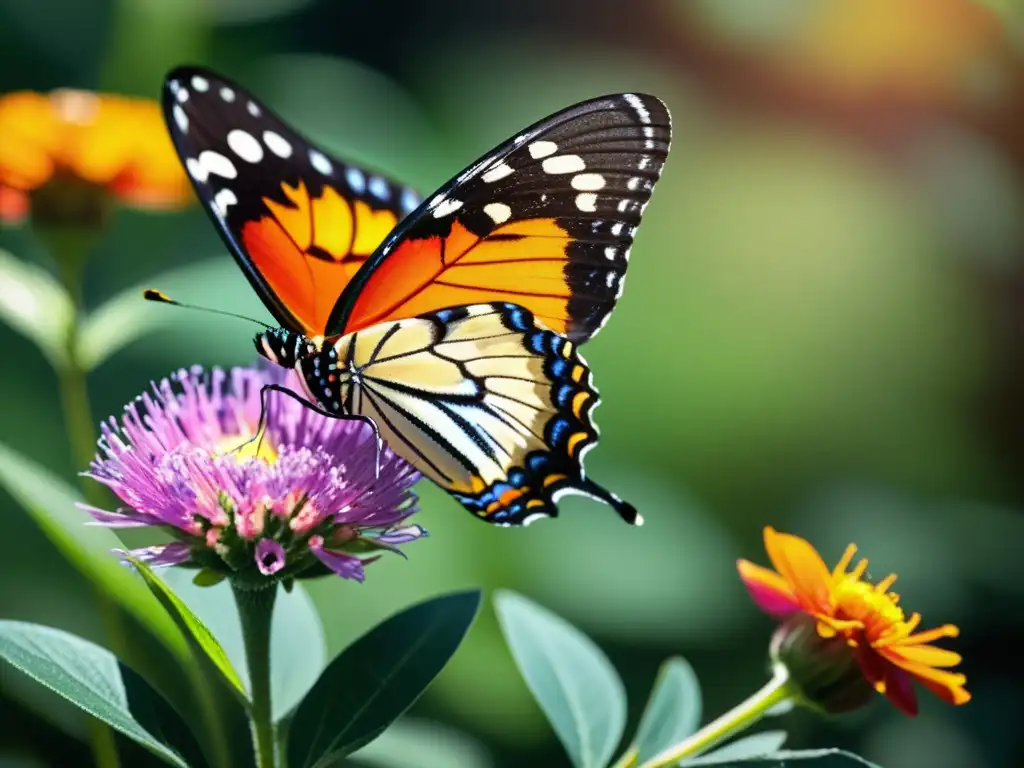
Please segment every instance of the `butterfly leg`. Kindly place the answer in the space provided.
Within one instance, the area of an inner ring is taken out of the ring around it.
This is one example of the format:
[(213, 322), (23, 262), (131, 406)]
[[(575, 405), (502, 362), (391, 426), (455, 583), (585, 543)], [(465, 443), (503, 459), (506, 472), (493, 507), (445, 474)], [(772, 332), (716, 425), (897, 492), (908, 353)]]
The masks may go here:
[(267, 396), (270, 391), (278, 392), (292, 398), (304, 407), (327, 418), (353, 420), (359, 421), (370, 426), (374, 433), (376, 446), (375, 469), (375, 477), (379, 477), (380, 471), (380, 458), (383, 446), (383, 442), (377, 424), (372, 418), (362, 415), (339, 415), (325, 410), (308, 401), (292, 390), (280, 385), (272, 384), (266, 384), (261, 389), (260, 395), (261, 403), (261, 412), (256, 434), (237, 447), (235, 451), (241, 450), (245, 446), (257, 439), (262, 440), (267, 414)]

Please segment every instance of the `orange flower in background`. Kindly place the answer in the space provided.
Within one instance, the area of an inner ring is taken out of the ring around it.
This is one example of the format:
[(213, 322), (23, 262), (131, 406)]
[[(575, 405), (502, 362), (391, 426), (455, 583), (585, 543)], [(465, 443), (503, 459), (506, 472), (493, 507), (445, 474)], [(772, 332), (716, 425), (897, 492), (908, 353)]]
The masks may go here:
[(37, 206), (37, 196), (56, 206), (59, 214), (62, 206), (69, 208), (71, 216), (99, 198), (110, 197), (130, 206), (151, 209), (175, 209), (189, 203), (192, 193), (166, 131), (158, 103), (149, 100), (63, 89), (46, 94), (18, 91), (0, 97), (0, 221), (18, 221)]
[(863, 580), (868, 561), (862, 559), (852, 570), (848, 570), (857, 549), (852, 543), (831, 573), (814, 547), (802, 538), (777, 532), (769, 527), (764, 530), (765, 546), (775, 572), (741, 559), (737, 564), (740, 575), (754, 602), (764, 611), (777, 618), (786, 619), (799, 614), (810, 616), (816, 623), (817, 634), (822, 638), (844, 640), (866, 680), (901, 710), (912, 716), (917, 712), (916, 696), (911, 681), (916, 680), (940, 698), (952, 704), (960, 705), (970, 701), (965, 675), (947, 671), (961, 662), (960, 654), (930, 645), (933, 640), (959, 635), (958, 627), (949, 624), (914, 634), (922, 618), (915, 612), (908, 618), (898, 604), (899, 596), (889, 591), (897, 577), (893, 574), (874, 585)]
[(880, 91), (940, 100), (953, 98), (980, 79), (998, 77), (1010, 57), (1007, 31), (995, 12), (975, 0), (828, 0), (811, 5), (806, 20), (779, 54), (795, 67), (825, 81), (831, 86), (855, 95)]

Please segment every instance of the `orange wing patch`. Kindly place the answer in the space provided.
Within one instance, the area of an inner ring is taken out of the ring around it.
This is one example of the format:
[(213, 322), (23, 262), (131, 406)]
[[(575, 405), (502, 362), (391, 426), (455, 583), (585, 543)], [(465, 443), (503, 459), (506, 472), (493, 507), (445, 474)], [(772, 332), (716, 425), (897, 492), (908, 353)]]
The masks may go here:
[(324, 186), (319, 197), (312, 197), (301, 179), (296, 186), (280, 185), (286, 204), (264, 196), (262, 200), (272, 215), (248, 222), (242, 226), (241, 241), (254, 265), (278, 299), (295, 318), (307, 335), (323, 334), (331, 311), (341, 291), (369, 255), (397, 223), (397, 216), (388, 209), (375, 211), (362, 201), (349, 202), (331, 186)]
[(356, 331), (381, 322), (415, 316), (452, 306), (499, 301), (515, 303), (527, 308), (553, 330), (565, 334), (569, 318), (568, 305), (572, 292), (564, 274), (569, 257), (565, 251), (571, 237), (553, 218), (516, 221), (496, 228), (482, 238), (472, 233), (456, 219), (448, 235), (406, 240), (379, 264), (357, 298), (344, 332)]

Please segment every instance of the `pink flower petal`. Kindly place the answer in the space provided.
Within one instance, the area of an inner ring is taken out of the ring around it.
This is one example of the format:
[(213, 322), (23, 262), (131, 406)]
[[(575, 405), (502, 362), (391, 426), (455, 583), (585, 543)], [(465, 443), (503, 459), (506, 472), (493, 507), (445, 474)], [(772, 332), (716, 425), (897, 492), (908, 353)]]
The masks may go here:
[(753, 601), (762, 611), (776, 618), (785, 618), (800, 611), (801, 607), (796, 597), (784, 579), (776, 573), (745, 560), (737, 560), (739, 574)]

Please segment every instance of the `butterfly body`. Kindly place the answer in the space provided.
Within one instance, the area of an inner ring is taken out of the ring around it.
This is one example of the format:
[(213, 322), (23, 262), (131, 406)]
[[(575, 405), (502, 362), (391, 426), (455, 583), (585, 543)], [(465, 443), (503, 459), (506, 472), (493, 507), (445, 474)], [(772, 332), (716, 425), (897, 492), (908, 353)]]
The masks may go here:
[(557, 514), (557, 498), (569, 492), (591, 496), (612, 506), (628, 523), (640, 522), (635, 509), (585, 476), (583, 456), (598, 440), (591, 414), (599, 399), (578, 348), (603, 327), (620, 296), (634, 234), (669, 150), (670, 122), (666, 107), (653, 96), (619, 93), (583, 102), (546, 118), (504, 142), (420, 203), (410, 189), (324, 153), (233, 82), (205, 70), (183, 67), (169, 75), (163, 103), (173, 141), (210, 216), (240, 266), (282, 328), (257, 335), (256, 350), (274, 363), (297, 370), (307, 398), (327, 414), (371, 419), (392, 448), (481, 519), (510, 526)]

